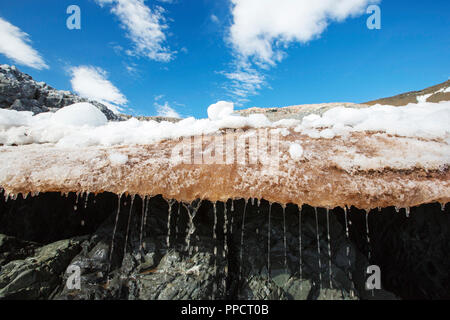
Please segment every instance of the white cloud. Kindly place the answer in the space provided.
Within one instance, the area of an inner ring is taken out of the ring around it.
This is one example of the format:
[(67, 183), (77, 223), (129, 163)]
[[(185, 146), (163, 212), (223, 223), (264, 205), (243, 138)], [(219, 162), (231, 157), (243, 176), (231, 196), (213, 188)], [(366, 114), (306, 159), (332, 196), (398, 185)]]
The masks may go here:
[(78, 66), (70, 69), (71, 75), (71, 84), (74, 91), (81, 96), (93, 100), (100, 102), (104, 104), (115, 113), (118, 113), (123, 110), (120, 106), (124, 105), (128, 102), (125, 96), (121, 93), (119, 89), (112, 84), (107, 78), (107, 73), (103, 69), (91, 66)]
[(112, 6), (111, 12), (119, 18), (122, 26), (127, 32), (127, 36), (134, 44), (134, 50), (127, 50), (127, 54), (134, 55), (145, 56), (153, 60), (166, 62), (172, 60), (174, 53), (169, 48), (165, 46), (166, 36), (164, 32), (168, 27), (164, 16), (165, 10), (159, 6), (155, 6), (153, 10), (145, 5), (144, 0), (95, 0), (101, 6), (107, 4)]
[(246, 102), (249, 95), (255, 95), (266, 83), (265, 71), (280, 62), (286, 54), (285, 50), (293, 43), (306, 43), (320, 36), (330, 23), (342, 21), (349, 17), (363, 14), (370, 3), (376, 3), (381, 0), (246, 0), (231, 0), (232, 21), (225, 40), (230, 44), (233, 50), (234, 59), (231, 72), (220, 72), (231, 81), (225, 86), (231, 94), (241, 102)]
[(158, 116), (176, 118), (181, 118), (181, 117), (174, 109), (170, 107), (169, 103), (167, 101), (163, 104), (165, 105), (158, 104), (156, 101), (154, 104), (156, 108)]
[(0, 53), (15, 61), (16, 63), (37, 69), (47, 69), (49, 68), (40, 55), (35, 49), (31, 47), (30, 42), (29, 35), (7, 21), (1, 18), (0, 19)]
[(363, 14), (369, 3), (378, 3), (378, 0), (279, 0), (231, 0), (233, 21), (230, 27), (228, 38), (237, 54), (244, 58), (253, 58), (256, 63), (272, 65), (281, 60), (284, 55), (283, 49), (293, 42), (305, 43), (319, 37), (331, 22), (340, 22), (349, 17)]
[(250, 68), (249, 64), (237, 63), (234, 70), (231, 72), (222, 72), (223, 75), (230, 80), (230, 84), (227, 89), (241, 102), (245, 102), (247, 96), (251, 95), (255, 95), (262, 87), (266, 83), (264, 75), (260, 72), (254, 68)]
[(214, 14), (211, 14), (210, 18), (212, 22), (217, 23), (219, 23), (220, 22), (218, 17)]

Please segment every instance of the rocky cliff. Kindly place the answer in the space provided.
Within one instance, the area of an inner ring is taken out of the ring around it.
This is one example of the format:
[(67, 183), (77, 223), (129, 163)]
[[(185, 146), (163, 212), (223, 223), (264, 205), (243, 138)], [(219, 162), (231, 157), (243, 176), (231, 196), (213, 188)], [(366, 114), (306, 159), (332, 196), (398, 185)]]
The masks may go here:
[(98, 108), (104, 113), (108, 120), (118, 120), (121, 118), (116, 115), (104, 105), (96, 101), (91, 101), (76, 95), (68, 91), (63, 91), (54, 89), (44, 82), (37, 82), (30, 76), (19, 71), (15, 66), (1, 65), (0, 68), (0, 108), (21, 111), (30, 111), (36, 114), (44, 112), (53, 112), (65, 106), (80, 102), (90, 102)]

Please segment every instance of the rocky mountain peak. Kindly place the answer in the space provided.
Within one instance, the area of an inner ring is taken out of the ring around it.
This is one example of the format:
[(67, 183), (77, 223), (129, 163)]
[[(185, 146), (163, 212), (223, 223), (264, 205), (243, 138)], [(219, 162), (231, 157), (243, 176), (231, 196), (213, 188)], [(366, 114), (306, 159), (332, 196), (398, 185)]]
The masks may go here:
[(14, 66), (4, 65), (0, 65), (0, 108), (21, 111), (30, 111), (36, 114), (44, 112), (54, 112), (61, 108), (75, 103), (84, 102), (89, 102), (97, 107), (104, 113), (108, 120), (120, 120), (121, 118), (115, 114), (106, 106), (101, 103), (81, 97), (69, 91), (57, 90), (53, 88), (44, 82), (37, 82), (31, 76), (20, 71)]

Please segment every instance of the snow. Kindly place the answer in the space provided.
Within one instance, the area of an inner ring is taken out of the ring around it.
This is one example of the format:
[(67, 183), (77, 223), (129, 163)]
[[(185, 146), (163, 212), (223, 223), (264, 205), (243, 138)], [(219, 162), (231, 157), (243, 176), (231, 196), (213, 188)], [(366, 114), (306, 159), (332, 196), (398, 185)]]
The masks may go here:
[(52, 120), (59, 124), (73, 126), (87, 126), (96, 127), (104, 125), (107, 123), (107, 119), (105, 115), (96, 107), (89, 103), (77, 103), (60, 109), (53, 115)]
[(419, 103), (423, 103), (427, 102), (427, 99), (434, 94), (424, 94), (426, 95), (418, 96), (417, 97), (417, 102)]
[(234, 109), (234, 104), (231, 102), (224, 101), (220, 101), (216, 103), (209, 106), (207, 111), (208, 115), (209, 120), (219, 120), (229, 116), (233, 113)]
[(32, 115), (32, 112), (18, 112), (14, 110), (12, 110), (0, 109), (0, 130), (5, 130), (9, 129), (13, 127), (25, 126), (29, 124), (29, 121)]
[(361, 132), (365, 131), (380, 132), (401, 136), (433, 139), (438, 138), (446, 138), (450, 133), (450, 102), (432, 103), (424, 102), (400, 107), (377, 105), (366, 108), (356, 109), (339, 107), (331, 109), (326, 112), (321, 116), (313, 114), (308, 116), (303, 119), (302, 123), (295, 128), (295, 132), (303, 132), (314, 138), (331, 138), (335, 136), (342, 136), (351, 132)]
[(322, 115), (312, 114), (300, 120), (294, 119), (285, 119), (272, 123), (262, 114), (252, 114), (247, 117), (231, 114), (234, 104), (221, 101), (208, 108), (209, 119), (186, 118), (177, 123), (149, 121), (140, 121), (134, 118), (119, 122), (107, 121), (105, 116), (94, 106), (88, 103), (80, 103), (65, 107), (54, 113), (43, 113), (33, 116), (31, 112), (22, 112), (0, 109), (0, 145), (15, 145), (52, 143), (60, 147), (89, 146), (99, 145), (103, 146), (145, 144), (152, 144), (168, 139), (175, 139), (192, 136), (213, 134), (223, 129), (258, 128), (277, 128), (283, 137), (289, 136), (290, 132), (282, 128), (287, 128), (315, 139), (334, 139), (338, 137), (344, 137), (353, 132), (377, 132), (406, 137), (450, 140), (450, 102), (432, 103), (425, 102), (399, 107), (377, 105), (372, 107), (356, 109), (341, 107), (330, 109)]
[(126, 164), (128, 161), (128, 155), (120, 153), (114, 152), (115, 153), (110, 153), (108, 157), (110, 161), (111, 164), (114, 165), (118, 166)]
[(289, 147), (289, 153), (292, 159), (295, 160), (299, 160), (303, 157), (303, 153), (304, 151), (301, 145), (297, 143), (291, 143)]

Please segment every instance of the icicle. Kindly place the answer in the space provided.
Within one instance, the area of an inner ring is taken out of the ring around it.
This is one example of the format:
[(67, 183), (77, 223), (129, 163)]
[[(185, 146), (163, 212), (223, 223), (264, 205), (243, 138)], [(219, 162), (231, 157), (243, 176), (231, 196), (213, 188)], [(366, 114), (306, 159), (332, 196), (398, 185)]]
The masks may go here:
[(245, 219), (247, 208), (247, 203), (248, 205), (247, 199), (244, 208), (244, 210), (242, 222), (241, 234), (241, 238), (240, 245), (241, 243), (240, 254), (239, 273), (239, 278), (241, 281), (242, 277), (242, 264), (244, 247), (244, 239), (245, 223)]
[(366, 220), (365, 218), (366, 226), (366, 232), (368, 248), (368, 259), (370, 263), (371, 255), (371, 245), (370, 241), (369, 226), (369, 215), (370, 211), (365, 210), (365, 214)]
[[(115, 221), (115, 225), (113, 231), (112, 239), (110, 249), (109, 260), (107, 274), (107, 282), (109, 282), (109, 275), (112, 261), (114, 246), (115, 234), (116, 234), (119, 217), (120, 211), (120, 203), (122, 195), (121, 193), (118, 197), (118, 206)], [(77, 200), (78, 198), (78, 192), (77, 194)]]
[(86, 192), (86, 195), (84, 207), (86, 209), (88, 205), (89, 196), (89, 192)]
[(129, 214), (127, 223), (127, 227), (125, 240), (124, 251), (124, 259), (126, 254), (127, 248), (128, 238), (129, 234), (130, 224), (132, 215), (132, 211), (135, 197), (135, 195), (132, 195), (131, 198), (131, 200)]
[(396, 206), (395, 205), (395, 209), (396, 213), (399, 213), (400, 212), (400, 208)]
[(271, 218), (272, 204), (270, 201), (269, 205), (269, 209), (268, 228), (268, 257), (267, 259), (268, 263), (267, 262), (268, 277), (270, 280), (270, 263), (271, 239)]
[(353, 290), (354, 284), (352, 278), (351, 267), (350, 248), (350, 244), (349, 246), (350, 241), (349, 234), (349, 230), (348, 211), (347, 206), (344, 207), (345, 226), (347, 242), (346, 252), (347, 256), (349, 269), (348, 276), (352, 284), (352, 288), (350, 290), (351, 297), (355, 296), (354, 295), (354, 288)]
[(202, 201), (200, 200), (198, 205), (195, 207), (193, 207), (191, 203), (190, 207), (192, 208), (192, 214), (190, 210), (190, 209), (183, 204), (185, 207), (187, 211), (189, 218), (189, 224), (187, 233), (185, 241), (186, 245), (186, 250), (191, 254), (190, 242), (191, 236), (195, 231), (195, 226), (193, 220), (195, 217), (199, 208), (200, 208)]
[[(214, 202), (213, 205), (214, 220), (213, 231), (214, 251), (213, 250), (214, 258), (214, 275), (217, 275), (217, 235), (216, 231), (217, 225), (217, 202)], [(217, 285), (215, 281), (213, 284), (213, 292), (212, 299), (214, 300), (216, 295), (217, 289)]]
[[(129, 234), (130, 224), (132, 215), (132, 211), (135, 197), (135, 195), (132, 195), (131, 198), (129, 214), (127, 223), (127, 227), (125, 240), (124, 247), (123, 255), (123, 259), (126, 259), (127, 247), (128, 240)], [(121, 293), (122, 289), (122, 281), (120, 281), (119, 294)], [(123, 264), (122, 266), (121, 270), (123, 268)]]
[(288, 274), (287, 261), (287, 246), (286, 227), (286, 216), (285, 212), (286, 206), (284, 205), (282, 205), (283, 213), (283, 236), (284, 254), (284, 265), (286, 274)]
[(410, 207), (406, 207), (405, 210), (407, 219), (408, 218), (410, 217)]
[(170, 248), (170, 244), (171, 226), (171, 219), (173, 203), (174, 203), (173, 200), (169, 200), (168, 203), (169, 207), (168, 212), (168, 217), (167, 228), (168, 232), (167, 233), (166, 244), (167, 248)]
[(178, 238), (179, 229), (178, 224), (178, 222), (181, 216), (181, 202), (178, 203), (178, 208), (177, 219), (175, 229), (176, 234), (176, 238)]
[(327, 238), (328, 246), (329, 264), (329, 280), (330, 288), (333, 289), (332, 280), (332, 261), (331, 244), (330, 229), (329, 208), (326, 209), (327, 219)]
[(446, 204), (444, 203), (440, 203), (441, 207), (441, 211), (444, 212), (445, 210)]
[(146, 195), (142, 202), (141, 222), (140, 235), (140, 244), (139, 249), (142, 250), (143, 248), (143, 237), (144, 225), (146, 221), (146, 217), (148, 206), (148, 202), (147, 197)]
[(317, 209), (318, 208), (314, 207), (315, 214), (316, 228), (317, 247), (318, 257), (319, 275), (319, 286), (321, 290), (322, 288), (322, 278), (321, 271), (322, 267), (321, 260), (320, 254), (321, 256), (320, 244), (319, 225), (318, 218), (318, 214)]
[(302, 267), (302, 207), (299, 207), (298, 213), (299, 217), (299, 265), (300, 283), (300, 290), (302, 291), (303, 268)]
[[(224, 259), (226, 259), (228, 254), (228, 248), (227, 241), (228, 237), (227, 232), (228, 221), (227, 206), (227, 202), (225, 202), (224, 205), (224, 223), (223, 227), (224, 237), (224, 246), (222, 254)], [(223, 286), (225, 294), (226, 296), (226, 280), (228, 276), (228, 260), (227, 258), (227, 262), (224, 267), (224, 271)]]

